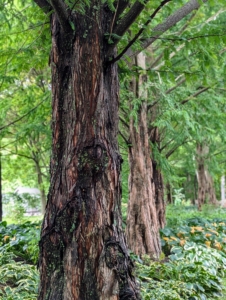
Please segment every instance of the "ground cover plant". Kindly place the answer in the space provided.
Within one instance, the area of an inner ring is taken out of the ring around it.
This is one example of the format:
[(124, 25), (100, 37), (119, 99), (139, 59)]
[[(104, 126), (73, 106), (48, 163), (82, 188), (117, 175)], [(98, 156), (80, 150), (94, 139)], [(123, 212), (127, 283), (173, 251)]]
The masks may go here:
[[(224, 295), (226, 264), (226, 221), (224, 210), (206, 207), (201, 213), (194, 207), (181, 206), (169, 206), (167, 209), (167, 226), (161, 230), (161, 239), (163, 252), (159, 261), (153, 261), (147, 255), (141, 258), (134, 255), (132, 256), (136, 266), (136, 276), (139, 283), (142, 297), (145, 300), (195, 300), (226, 299)], [(0, 299), (5, 300), (32, 300), (37, 299), (37, 292), (39, 279), (39, 275), (37, 269), (38, 249), (38, 245), (40, 230), (40, 222), (34, 222), (26, 221), (21, 224), (9, 224), (6, 222), (0, 222)], [(177, 213), (175, 218), (175, 210)]]
[(159, 262), (152, 261), (146, 258), (142, 260), (136, 259), (137, 271), (137, 276), (140, 281), (142, 297), (146, 300), (179, 300), (186, 299), (190, 300), (197, 299), (205, 300), (210, 299), (225, 299), (224, 292), (225, 281), (224, 281), (226, 266), (226, 221), (224, 209), (205, 207), (203, 212), (198, 212), (196, 207), (180, 206), (169, 206), (167, 210), (167, 226), (161, 230), (161, 239), (163, 252), (162, 256), (163, 260)]
[(39, 277), (37, 269), (38, 247), (38, 243), (40, 231), (40, 222), (32, 223), (30, 222), (26, 222), (22, 224), (13, 224), (7, 225), (6, 221), (0, 223), (0, 300), (30, 300), (37, 299), (37, 293)]

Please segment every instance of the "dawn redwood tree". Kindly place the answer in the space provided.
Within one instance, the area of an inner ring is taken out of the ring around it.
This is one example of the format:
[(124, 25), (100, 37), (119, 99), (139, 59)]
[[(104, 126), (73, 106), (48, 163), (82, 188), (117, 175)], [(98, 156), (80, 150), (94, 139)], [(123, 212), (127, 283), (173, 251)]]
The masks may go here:
[(120, 21), (119, 16), (130, 3), (126, 1), (120, 1), (117, 10), (117, 14), (101, 1), (93, 0), (87, 3), (81, 2), (76, 2), (72, 5), (61, 0), (54, 1), (36, 0), (36, 2), (47, 14), (51, 14), (52, 47), (50, 61), (52, 72), (52, 130), (53, 134), (51, 163), (50, 168), (51, 180), (47, 206), (41, 233), (39, 266), (41, 277), (38, 299), (88, 299), (114, 300), (119, 299), (138, 299), (135, 280), (132, 274), (132, 264), (129, 257), (121, 225), (120, 199), (121, 193), (120, 178), (121, 158), (119, 154), (117, 140), (119, 88), (117, 66), (112, 60), (116, 54), (115, 48), (118, 41), (113, 39), (113, 43), (109, 43), (106, 33), (112, 33), (121, 36), (144, 8), (144, 4), (136, 1)]
[[(147, 92), (144, 88), (144, 84), (146, 80), (146, 73), (133, 78), (131, 85), (132, 93), (140, 103), (137, 113), (137, 123), (132, 115), (130, 118), (129, 131), (129, 156), (130, 173), (129, 176), (129, 199), (128, 201), (126, 235), (129, 247), (134, 253), (140, 256), (147, 254), (154, 258), (159, 258), (161, 251), (158, 217), (156, 209), (156, 201), (154, 177), (151, 153), (148, 125)], [(141, 53), (136, 56), (136, 66), (145, 70), (146, 66), (146, 59), (145, 54)], [(130, 104), (132, 109), (133, 109), (132, 104)]]
[[(147, 57), (142, 53), (137, 54), (133, 62), (136, 72), (136, 78), (129, 78), (131, 92), (124, 95), (128, 99), (130, 111), (135, 111), (136, 117), (131, 112), (129, 124), (129, 137), (124, 137), (128, 146), (130, 171), (129, 178), (129, 196), (127, 214), (127, 219), (126, 236), (129, 247), (135, 254), (140, 255), (147, 254), (153, 257), (158, 258), (161, 252), (159, 229), (164, 227), (165, 223), (165, 212), (163, 176), (154, 154), (153, 147), (160, 149), (160, 135), (158, 127), (153, 125), (159, 110), (159, 100), (160, 96), (155, 95), (149, 85), (149, 91), (147, 92), (148, 82), (154, 79), (147, 74), (158, 60), (155, 56), (150, 45), (156, 41), (158, 37), (189, 15), (190, 19), (194, 16), (194, 11), (200, 7), (200, 3), (192, 0), (176, 10), (167, 18), (152, 29), (152, 38), (148, 39), (142, 43), (144, 48), (148, 47), (145, 52), (150, 54)], [(160, 5), (152, 14), (150, 18), (155, 18), (161, 7)], [(186, 29), (187, 25), (183, 25), (179, 32), (181, 33)], [(170, 89), (166, 94), (170, 93), (174, 89)], [(130, 55), (130, 49), (126, 53)]]
[[(130, 1), (120, 0), (116, 3), (111, 0), (106, 1), (96, 0), (77, 1), (49, 0), (34, 0), (50, 18), (51, 25), (52, 45), (50, 60), (52, 75), (52, 128), (53, 136), (52, 147), (50, 191), (41, 233), (39, 267), (41, 274), (41, 280), (39, 292), (39, 299), (98, 299), (106, 300), (127, 299), (138, 299), (135, 281), (131, 272), (132, 264), (129, 258), (121, 224), (120, 198), (121, 194), (120, 177), (121, 158), (119, 154), (117, 140), (118, 116), (118, 74), (116, 62), (128, 51), (134, 42), (134, 38), (121, 53), (117, 56), (116, 47), (118, 42), (134, 22), (150, 1)], [(157, 28), (151, 39), (147, 39), (141, 46), (145, 48), (163, 32), (179, 20), (173, 17), (169, 22)], [(162, 7), (172, 0), (165, 0), (160, 2), (156, 12)], [(199, 7), (199, 0), (190, 0), (188, 7), (192, 3)], [(143, 31), (152, 19), (149, 15), (147, 21), (143, 27)], [(139, 32), (135, 40), (143, 33)]]

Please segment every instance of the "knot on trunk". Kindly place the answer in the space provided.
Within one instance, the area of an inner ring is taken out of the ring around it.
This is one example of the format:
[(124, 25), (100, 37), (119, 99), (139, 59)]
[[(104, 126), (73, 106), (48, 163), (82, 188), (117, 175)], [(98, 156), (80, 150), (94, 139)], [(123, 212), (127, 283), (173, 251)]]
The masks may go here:
[(93, 180), (96, 182), (100, 180), (105, 169), (108, 163), (108, 159), (107, 152), (104, 145), (102, 144), (95, 144), (91, 146), (87, 146), (83, 148), (79, 156), (78, 165), (78, 171), (80, 176), (81, 174), (83, 178), (87, 177), (87, 180)]

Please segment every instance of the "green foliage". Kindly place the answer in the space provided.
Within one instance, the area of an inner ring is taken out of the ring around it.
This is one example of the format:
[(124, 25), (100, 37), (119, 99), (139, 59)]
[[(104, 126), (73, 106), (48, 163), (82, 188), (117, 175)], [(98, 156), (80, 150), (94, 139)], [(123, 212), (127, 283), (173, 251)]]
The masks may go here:
[(12, 224), (7, 226), (7, 222), (0, 222), (0, 251), (1, 255), (5, 255), (8, 253), (12, 253), (20, 260), (24, 260), (31, 263), (36, 263), (38, 258), (38, 247), (37, 247), (39, 239), (40, 231), (40, 222), (36, 223), (26, 222), (22, 224), (16, 224), (18, 225)]
[[(170, 253), (169, 257), (162, 262), (156, 262), (150, 261), (147, 265), (147, 259), (145, 264), (137, 260), (137, 275), (140, 281), (143, 299), (154, 299), (159, 300), (163, 299), (168, 300), (180, 300), (185, 299), (189, 300), (196, 299), (204, 300), (211, 299), (222, 296), (222, 279), (226, 274), (226, 254), (218, 249), (209, 248), (205, 244), (201, 244), (188, 240), (182, 247), (178, 242), (176, 246), (171, 245)], [(171, 240), (175, 242), (177, 238), (168, 227), (165, 233), (172, 235)]]
[(12, 261), (0, 266), (0, 281), (1, 283), (0, 296), (2, 300), (33, 300), (37, 299), (38, 286), (39, 280), (39, 275), (37, 270), (35, 266), (33, 266), (19, 262)]
[(172, 253), (173, 253), (170, 257), (171, 261), (176, 264), (178, 273), (178, 278), (188, 283), (190, 287), (194, 288), (200, 296), (202, 300), (202, 298), (207, 299), (212, 297), (216, 297), (221, 295), (222, 288), (221, 283), (222, 283), (222, 279), (225, 275), (226, 265), (226, 255), (221, 252), (193, 242), (187, 242), (183, 248), (177, 246), (172, 248)]
[(177, 223), (172, 227), (166, 227), (160, 231), (162, 239), (162, 245), (164, 253), (169, 253), (173, 246), (185, 246), (188, 241), (191, 242), (220, 250), (226, 253), (226, 226), (225, 219), (216, 218), (210, 219), (205, 219), (201, 217), (193, 217)]
[[(12, 191), (19, 186), (34, 186), (45, 189), (48, 189), (48, 173), (50, 141), (50, 71), (47, 65), (50, 48), (50, 38), (48, 17), (43, 14), (41, 10), (38, 10), (34, 1), (13, 1), (9, 0), (2, 3), (0, 14), (4, 20), (0, 29), (0, 42), (1, 50), (0, 73), (0, 124), (2, 164), (2, 177), (4, 192)], [(37, 165), (41, 169), (42, 183), (38, 183), (37, 172)]]
[(28, 211), (33, 208), (39, 209), (40, 212), (41, 210), (41, 202), (40, 195), (34, 194), (25, 193), (21, 194), (15, 193), (6, 193), (2, 195), (3, 208), (4, 214), (6, 217), (10, 217), (18, 222), (23, 222), (25, 212), (26, 212), (27, 209)]
[(143, 299), (159, 300), (163, 299), (168, 300), (205, 300), (218, 298), (222, 300), (223, 286), (223, 279), (226, 275), (226, 228), (225, 211), (219, 208), (205, 207), (203, 212), (197, 211), (196, 207), (179, 205), (167, 207), (167, 220), (168, 226), (161, 230), (161, 238), (164, 254), (160, 255), (162, 260), (158, 261), (153, 261), (147, 256), (140, 258), (133, 256), (136, 262), (136, 272), (140, 282)]
[(5, 222), (0, 222), (0, 280), (1, 284), (0, 289), (0, 299), (5, 300), (33, 300), (37, 299), (38, 286), (39, 282), (39, 275), (36, 266), (29, 264), (36, 262), (38, 257), (38, 243), (40, 228), (40, 223), (34, 224), (29, 222), (19, 225), (9, 225)]
[(220, 207), (218, 207), (211, 205), (204, 205), (202, 209), (202, 211), (198, 211), (197, 207), (196, 207), (188, 202), (178, 206), (172, 205), (167, 205), (166, 217), (167, 219), (167, 227), (175, 228), (176, 227), (181, 225), (185, 222), (187, 222), (187, 219), (202, 219), (213, 220), (218, 219), (223, 220), (225, 217), (225, 209)]

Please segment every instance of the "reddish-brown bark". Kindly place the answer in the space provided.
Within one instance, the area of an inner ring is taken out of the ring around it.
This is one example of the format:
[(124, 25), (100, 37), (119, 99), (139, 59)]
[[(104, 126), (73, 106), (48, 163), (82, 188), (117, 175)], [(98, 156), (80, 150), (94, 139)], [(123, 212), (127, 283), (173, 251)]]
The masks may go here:
[[(136, 124), (132, 116), (130, 119), (130, 136), (129, 159), (130, 168), (129, 183), (129, 196), (127, 214), (127, 220), (126, 235), (129, 247), (134, 253), (141, 256), (147, 254), (154, 258), (158, 258), (161, 251), (159, 232), (160, 227), (157, 210), (158, 202), (156, 195), (158, 196), (159, 190), (155, 190), (155, 184), (158, 178), (154, 179), (155, 173), (154, 175), (153, 162), (151, 156), (151, 152), (150, 139), (148, 130), (147, 101), (147, 93), (143, 87), (144, 81), (146, 80), (145, 75), (139, 75), (137, 80), (134, 78), (131, 84), (131, 90), (141, 103), (137, 112), (137, 120)], [(137, 66), (145, 69), (146, 65), (144, 54), (139, 54), (136, 59)], [(158, 185), (157, 189), (161, 187)]]
[[(164, 193), (164, 189), (163, 178), (161, 170), (159, 168), (155, 159), (152, 154), (153, 179), (154, 180), (155, 192), (155, 204), (157, 215), (159, 226), (159, 228), (163, 228), (165, 225), (166, 220), (165, 219), (165, 210)], [(152, 144), (156, 144), (158, 146), (160, 142), (160, 137), (159, 130), (156, 126), (150, 130), (150, 137)]]
[(41, 281), (38, 300), (104, 300), (139, 299), (136, 289), (135, 281), (131, 273), (132, 263), (129, 258), (121, 224), (120, 198), (121, 194), (120, 178), (121, 158), (119, 154), (117, 141), (118, 109), (118, 80), (116, 64), (108, 64), (106, 54), (108, 44), (104, 35), (110, 28), (114, 15), (106, 6), (99, 10), (93, 3), (84, 15), (71, 16), (71, 21), (76, 25), (76, 31), (72, 34), (65, 33), (61, 27), (55, 14), (52, 15), (52, 53), (51, 53), (53, 108), (52, 123), (53, 137), (51, 167), (51, 182), (46, 211), (41, 234), (39, 267), (41, 274)]
[(208, 155), (209, 149), (207, 145), (199, 144), (198, 143), (197, 150), (197, 169), (198, 189), (198, 209), (201, 210), (203, 205), (207, 199), (208, 201), (209, 199), (209, 203), (213, 204), (217, 203), (215, 191), (213, 181), (211, 176), (208, 170), (207, 165)]
[(150, 152), (149, 138), (147, 128), (147, 109), (145, 101), (141, 106), (141, 107), (138, 119), (138, 125), (136, 128), (132, 119), (130, 123), (130, 140), (131, 146), (129, 149), (129, 162), (130, 166), (129, 185), (129, 195), (126, 232), (127, 239), (129, 247), (132, 251), (138, 255), (148, 254), (154, 258), (158, 258), (161, 251), (159, 232), (159, 226), (155, 203), (155, 187), (153, 177), (153, 170)]

